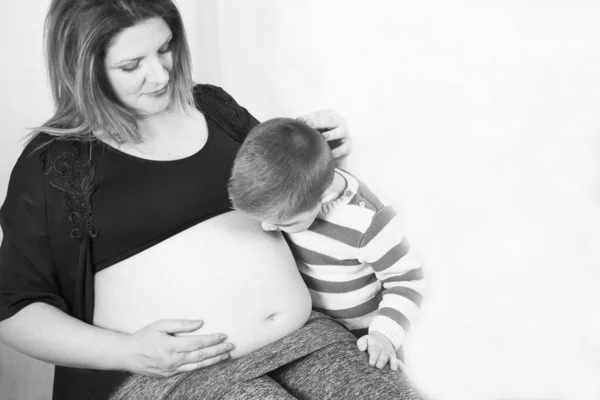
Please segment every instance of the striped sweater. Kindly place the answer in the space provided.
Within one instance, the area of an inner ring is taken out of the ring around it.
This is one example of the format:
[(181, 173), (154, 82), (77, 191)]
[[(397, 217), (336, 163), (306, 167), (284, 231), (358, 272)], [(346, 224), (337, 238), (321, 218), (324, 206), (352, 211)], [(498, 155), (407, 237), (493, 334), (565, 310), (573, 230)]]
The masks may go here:
[(410, 247), (405, 237), (401, 223), (392, 207), (384, 204), (353, 176), (337, 168), (336, 172), (345, 178), (347, 185), (341, 197), (325, 206), (309, 229), (300, 233), (286, 234), (301, 274), (309, 289), (315, 310), (331, 316), (355, 333), (377, 331), (388, 337), (396, 349), (402, 345), (411, 322), (415, 317), (422, 299), (424, 277), (420, 259)]

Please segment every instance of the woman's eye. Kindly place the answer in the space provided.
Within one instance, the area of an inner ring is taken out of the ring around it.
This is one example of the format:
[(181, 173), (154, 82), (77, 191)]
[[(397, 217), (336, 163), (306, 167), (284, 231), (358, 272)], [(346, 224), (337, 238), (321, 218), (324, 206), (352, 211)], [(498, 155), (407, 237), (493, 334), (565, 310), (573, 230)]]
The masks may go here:
[(138, 68), (139, 67), (139, 63), (135, 63), (137, 64), (130, 66), (126, 66), (120, 68), (125, 72), (132, 72)]
[(158, 51), (161, 54), (165, 54), (170, 52), (171, 50), (171, 42), (169, 42), (169, 43)]

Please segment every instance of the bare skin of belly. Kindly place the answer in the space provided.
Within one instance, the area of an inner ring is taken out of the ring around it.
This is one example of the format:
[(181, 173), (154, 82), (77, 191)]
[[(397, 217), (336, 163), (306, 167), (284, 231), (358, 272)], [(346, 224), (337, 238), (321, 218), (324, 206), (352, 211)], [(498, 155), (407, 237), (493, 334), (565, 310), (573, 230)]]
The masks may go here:
[(121, 332), (132, 333), (159, 319), (202, 319), (204, 326), (191, 334), (225, 333), (236, 348), (229, 354), (234, 358), (250, 353), (287, 335), (304, 325), (311, 312), (311, 299), (287, 244), (279, 232), (264, 232), (257, 221), (250, 220), (237, 211), (231, 211), (202, 222), (146, 250), (97, 273), (95, 277), (95, 296), (94, 325)]

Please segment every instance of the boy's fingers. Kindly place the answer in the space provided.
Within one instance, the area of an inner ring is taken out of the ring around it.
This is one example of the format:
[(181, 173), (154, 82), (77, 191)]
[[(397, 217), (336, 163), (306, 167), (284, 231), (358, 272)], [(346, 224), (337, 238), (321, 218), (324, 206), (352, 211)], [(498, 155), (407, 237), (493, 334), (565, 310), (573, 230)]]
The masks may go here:
[(398, 371), (399, 369), (399, 361), (394, 353), (390, 357), (390, 369), (393, 371)]
[(360, 351), (363, 352), (366, 350), (367, 350), (367, 338), (365, 335), (357, 340), (357, 346)]
[(383, 369), (387, 363), (388, 361), (388, 355), (387, 355), (382, 352), (379, 357), (378, 362), (377, 360), (376, 367), (379, 369)]
[(398, 365), (399, 371), (400, 371), (404, 374), (406, 374), (406, 372), (404, 364), (402, 361), (398, 360)]
[(379, 358), (381, 352), (380, 348), (374, 346), (370, 346), (369, 349), (369, 363), (371, 366), (375, 366)]

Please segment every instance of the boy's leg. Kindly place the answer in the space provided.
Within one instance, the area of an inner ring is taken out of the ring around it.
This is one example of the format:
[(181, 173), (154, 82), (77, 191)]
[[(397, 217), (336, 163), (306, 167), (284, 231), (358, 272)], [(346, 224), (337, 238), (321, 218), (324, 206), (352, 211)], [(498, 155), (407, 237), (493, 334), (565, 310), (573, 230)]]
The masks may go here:
[(238, 384), (218, 399), (223, 400), (298, 400), (290, 394), (271, 378), (267, 376), (262, 376)]
[(368, 365), (368, 355), (358, 350), (355, 343), (346, 341), (335, 343), (305, 357), (273, 371), (269, 375), (295, 397), (301, 400), (321, 400), (334, 399), (357, 400), (424, 400), (424, 398), (413, 386), (402, 373), (391, 371), (388, 366), (381, 370)]

